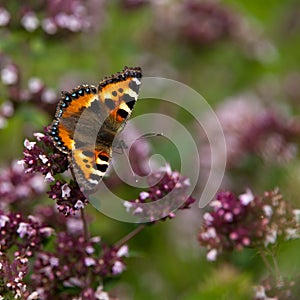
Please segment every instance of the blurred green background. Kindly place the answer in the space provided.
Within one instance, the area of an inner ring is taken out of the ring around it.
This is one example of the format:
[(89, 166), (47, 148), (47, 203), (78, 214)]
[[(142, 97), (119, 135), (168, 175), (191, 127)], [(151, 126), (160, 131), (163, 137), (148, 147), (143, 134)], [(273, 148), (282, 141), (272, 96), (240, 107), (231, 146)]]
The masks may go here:
[[(0, 28), (0, 51), (9, 56), (19, 67), (22, 73), (21, 84), (25, 85), (29, 78), (36, 77), (57, 92), (74, 88), (77, 84), (88, 83), (95, 84), (104, 77), (121, 70), (125, 65), (142, 67), (144, 76), (159, 76), (178, 80), (198, 91), (215, 110), (227, 99), (241, 94), (252, 93), (265, 104), (281, 112), (288, 118), (297, 116), (300, 106), (300, 2), (296, 0), (206, 1), (207, 6), (201, 7), (202, 1), (94, 1), (89, 2), (90, 13), (94, 28), (74, 34), (48, 35), (39, 30), (29, 32), (17, 26), (9, 29)], [(112, 286), (112, 291), (122, 299), (176, 299), (185, 300), (206, 299), (251, 299), (253, 286), (258, 284), (267, 274), (256, 252), (249, 250), (227, 256), (214, 263), (206, 262), (205, 252), (196, 241), (201, 222), (202, 211), (195, 204), (191, 210), (178, 212), (178, 216), (173, 220), (159, 223), (148, 227), (130, 242), (131, 256), (128, 260), (127, 270), (116, 284)], [(296, 206), (300, 205), (299, 172), (299, 160), (296, 155), (292, 160), (282, 164), (267, 163), (257, 156), (251, 156), (242, 165), (227, 170), (228, 185), (224, 183), (224, 188), (230, 188), (240, 193), (250, 186), (257, 194), (279, 185), (284, 196)], [(21, 158), (24, 138), (31, 137), (32, 132), (39, 131), (51, 121), (52, 116), (31, 101), (17, 105), (15, 113), (8, 121), (7, 126), (0, 131), (1, 149), (1, 167), (7, 166), (9, 161)], [(102, 236), (104, 240), (114, 243), (133, 229), (135, 225), (115, 221), (89, 207), (88, 212), (94, 217), (90, 225), (93, 234)], [(292, 277), (300, 267), (299, 252), (300, 242), (296, 240), (280, 246), (278, 257), (283, 275)], [(143, 113), (165, 111), (158, 102), (157, 106), (149, 105), (136, 106), (135, 115)], [(173, 117), (177, 117), (184, 124), (191, 125), (190, 116), (175, 110)], [(177, 166), (177, 157), (169, 153), (162, 145), (160, 150), (173, 166)], [(0, 99), (3, 103), (8, 95), (2, 83), (0, 93)], [(9, 1), (10, 12), (20, 5), (15, 1)], [(190, 11), (187, 5), (192, 2), (197, 4)]]

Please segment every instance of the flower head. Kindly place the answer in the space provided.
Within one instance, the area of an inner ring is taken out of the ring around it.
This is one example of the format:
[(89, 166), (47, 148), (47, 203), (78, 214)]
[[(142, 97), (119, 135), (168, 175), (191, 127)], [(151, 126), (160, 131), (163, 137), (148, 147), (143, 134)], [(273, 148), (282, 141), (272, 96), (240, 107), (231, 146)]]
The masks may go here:
[[(68, 163), (67, 156), (62, 153), (55, 147), (51, 138), (47, 134), (39, 133), (34, 133), (36, 142), (30, 142), (26, 139), (24, 143), (25, 148), (24, 151), (24, 156), (23, 160), (25, 168), (27, 173), (34, 173), (38, 172), (49, 177), (65, 171), (68, 167)], [(47, 132), (47, 128), (45, 131)]]
[(189, 41), (195, 44), (210, 44), (231, 35), (236, 21), (232, 12), (228, 9), (222, 6), (216, 2), (188, 0), (184, 2), (183, 8), (182, 25), (181, 31), (183, 36)]
[[(262, 99), (253, 94), (248, 93), (227, 99), (217, 108), (216, 112), (222, 127), (225, 139), (227, 151), (227, 167), (230, 168), (241, 166), (251, 156), (256, 156), (267, 162), (282, 164), (295, 158), (299, 147), (297, 144), (299, 133), (299, 121), (292, 119), (288, 120), (273, 108), (269, 108), (262, 103)], [(206, 141), (201, 149), (204, 164), (210, 161), (205, 153), (209, 153), (209, 146)], [(215, 124), (207, 120), (211, 130), (214, 132)], [(234, 108), (235, 113), (232, 112)]]
[[(33, 3), (26, 3), (26, 7), (22, 4), (18, 5), (19, 4), (14, 5), (14, 10), (10, 11), (9, 5), (0, 7), (0, 27), (7, 27), (12, 28), (15, 26), (25, 29), (29, 34), (40, 29), (47, 35), (53, 36), (70, 35), (79, 32), (85, 31), (91, 28), (93, 23), (91, 19), (93, 15), (93, 9), (90, 9), (93, 5), (92, 1), (72, 0), (63, 1), (59, 0), (57, 1), (43, 1), (37, 5)], [(102, 5), (102, 1), (97, 1), (98, 8)]]
[(103, 280), (114, 277), (122, 273), (125, 268), (123, 256), (118, 255), (119, 249), (102, 244), (100, 237), (94, 237), (87, 240), (82, 236), (73, 236), (63, 232), (58, 234), (56, 244), (56, 250), (53, 252), (40, 252), (34, 266), (34, 272), (31, 277), (34, 286), (36, 290), (43, 291), (43, 295), (45, 299), (52, 299), (59, 295), (63, 296), (64, 292), (60, 287), (71, 290), (72, 288), (78, 290), (80, 295), (85, 295), (83, 299), (95, 299), (96, 293), (100, 294), (99, 290), (94, 290), (89, 286), (89, 282), (103, 282)]
[(190, 185), (189, 180), (178, 172), (171, 170), (170, 166), (166, 166), (148, 177), (148, 183), (150, 187), (147, 191), (142, 191), (137, 199), (130, 201), (126, 201), (124, 204), (126, 210), (134, 215), (139, 217), (144, 221), (153, 222), (156, 220), (160, 219), (164, 220), (169, 218), (171, 219), (175, 217), (175, 209), (185, 209), (189, 208), (191, 204), (195, 202), (195, 199), (190, 196), (188, 190)]
[(4, 290), (12, 291), (16, 298), (24, 298), (27, 292), (26, 286), (24, 279), (28, 272), (28, 267), (29, 259), (32, 258), (35, 253), (40, 250), (46, 239), (53, 234), (53, 229), (43, 225), (35, 218), (31, 216), (25, 218), (19, 213), (10, 213), (6, 214), (0, 210), (0, 275), (4, 283)]
[(211, 202), (212, 211), (205, 213), (204, 218), (204, 222), (199, 233), (198, 238), (201, 245), (207, 248), (207, 259), (211, 261), (216, 260), (217, 256), (223, 252), (235, 250), (241, 250), (246, 247), (253, 247), (262, 248), (266, 247), (270, 244), (275, 244), (279, 238), (289, 239), (299, 237), (300, 229), (292, 209), (282, 197), (278, 190), (267, 192), (262, 196), (254, 196), (250, 190), (245, 193), (238, 196), (231, 192), (219, 192), (215, 200)]
[(69, 184), (58, 179), (54, 184), (50, 186), (50, 191), (47, 192), (50, 198), (56, 201), (58, 210), (66, 216), (73, 214), (81, 208), (85, 206), (88, 202), (86, 198), (81, 191), (77, 183), (72, 180)]
[(299, 285), (296, 283), (299, 282), (299, 274), (293, 279), (288, 278), (284, 278), (277, 280), (273, 277), (269, 277), (262, 281), (261, 285), (256, 286), (254, 289), (254, 296), (253, 300), (273, 300), (282, 299), (297, 300), (299, 297)]
[(8, 205), (13, 203), (17, 204), (21, 201), (27, 199), (37, 196), (44, 192), (45, 188), (44, 180), (42, 175), (38, 174), (28, 173), (26, 174), (23, 167), (15, 160), (8, 168), (1, 170), (0, 175), (0, 194), (1, 202), (0, 207), (4, 208)]

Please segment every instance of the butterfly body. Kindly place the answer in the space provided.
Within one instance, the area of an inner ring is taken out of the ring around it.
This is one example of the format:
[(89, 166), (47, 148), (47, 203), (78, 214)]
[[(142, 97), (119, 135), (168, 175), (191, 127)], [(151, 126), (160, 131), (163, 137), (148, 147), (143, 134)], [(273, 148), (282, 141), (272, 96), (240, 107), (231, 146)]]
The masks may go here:
[(117, 134), (122, 130), (130, 116), (138, 96), (139, 87), (141, 83), (142, 72), (140, 68), (129, 68), (125, 67), (124, 70), (102, 80), (97, 87), (90, 85), (82, 85), (71, 91), (62, 93), (62, 98), (58, 104), (54, 120), (51, 125), (50, 134), (57, 148), (68, 155), (74, 177), (83, 189), (88, 190), (93, 190), (97, 185), (106, 172), (111, 160), (112, 154), (112, 144)]

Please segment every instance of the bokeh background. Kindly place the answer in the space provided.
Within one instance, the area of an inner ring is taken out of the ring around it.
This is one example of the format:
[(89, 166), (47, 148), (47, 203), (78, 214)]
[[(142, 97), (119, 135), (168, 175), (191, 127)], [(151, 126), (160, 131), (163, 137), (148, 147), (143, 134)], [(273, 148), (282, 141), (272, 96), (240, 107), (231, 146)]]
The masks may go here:
[[(222, 189), (229, 189), (241, 194), (248, 187), (258, 194), (278, 186), (285, 198), (296, 207), (300, 206), (299, 148), (299, 125), (298, 120), (300, 93), (300, 2), (296, 0), (208, 1), (143, 0), (31, 1), (13, 1), (0, 1), (0, 114), (1, 168), (6, 169), (12, 161), (22, 158), (23, 141), (51, 122), (61, 90), (69, 90), (83, 83), (95, 84), (104, 77), (121, 70), (125, 65), (142, 67), (144, 76), (159, 76), (174, 79), (186, 84), (200, 93), (215, 110), (224, 128), (228, 149), (227, 167)], [(203, 211), (195, 204), (192, 209), (179, 212), (175, 219), (149, 226), (129, 242), (131, 254), (127, 261), (127, 270), (118, 281), (106, 287), (121, 299), (178, 299), (182, 300), (211, 299), (253, 299), (253, 288), (268, 274), (255, 250), (246, 250), (220, 257), (217, 262), (208, 262), (204, 251), (196, 240), (201, 225)], [(204, 167), (208, 167), (205, 137), (200, 129), (193, 127), (195, 122), (187, 112), (154, 100), (137, 104), (133, 115), (151, 112), (167, 113), (198, 134), (202, 141), (199, 149)], [(113, 244), (133, 229), (136, 225), (119, 222), (103, 215), (90, 206), (88, 210), (91, 220), (90, 226), (92, 234), (96, 234)], [(300, 241), (294, 240), (282, 244), (278, 251), (278, 259), (282, 275), (292, 278), (298, 271), (300, 264), (299, 253)], [(176, 153), (167, 142), (156, 141), (154, 136), (147, 141), (176, 169), (180, 167)], [(118, 187), (118, 192), (129, 198), (137, 197), (137, 192), (127, 187)], [(31, 203), (52, 204), (51, 200), (43, 193)]]

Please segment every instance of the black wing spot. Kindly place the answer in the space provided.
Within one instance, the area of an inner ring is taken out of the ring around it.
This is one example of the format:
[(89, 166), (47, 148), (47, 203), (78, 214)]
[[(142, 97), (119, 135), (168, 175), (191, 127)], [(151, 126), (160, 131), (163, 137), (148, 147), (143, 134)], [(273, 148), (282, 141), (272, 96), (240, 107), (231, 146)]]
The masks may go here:
[(128, 114), (128, 112), (123, 109), (119, 109), (118, 108), (117, 113), (120, 117), (124, 119), (127, 118)]
[(135, 81), (130, 81), (129, 86), (134, 92), (138, 93), (139, 89), (139, 85), (137, 85)]
[(76, 146), (76, 148), (82, 148), (86, 146), (86, 143), (83, 142), (77, 139), (75, 142)]
[(109, 157), (105, 155), (99, 154), (98, 157), (100, 160), (107, 162), (109, 161)]
[(98, 182), (101, 178), (102, 177), (96, 174), (91, 174), (89, 178), (92, 180), (97, 180)]
[(112, 110), (115, 109), (116, 106), (114, 101), (113, 100), (109, 98), (105, 98), (105, 103), (108, 108)]
[(102, 172), (106, 172), (108, 165), (106, 164), (96, 164), (97, 170), (101, 171)]
[(101, 109), (99, 103), (99, 101), (98, 100), (94, 100), (90, 105), (90, 108), (92, 111), (93, 112), (96, 114), (100, 114), (101, 113)]
[(115, 91), (113, 91), (112, 94), (115, 98), (117, 96), (117, 92)]
[(130, 96), (131, 95), (125, 94), (124, 94), (122, 98), (126, 103), (128, 107), (132, 110), (135, 104), (136, 100), (135, 98)]
[(94, 155), (94, 153), (92, 151), (86, 150), (82, 152), (83, 155), (89, 157), (93, 157)]

